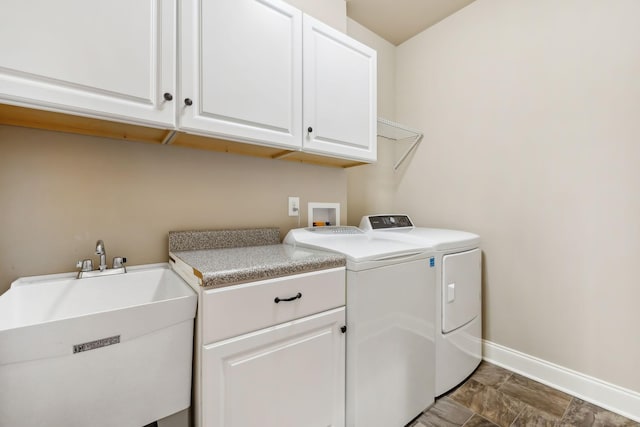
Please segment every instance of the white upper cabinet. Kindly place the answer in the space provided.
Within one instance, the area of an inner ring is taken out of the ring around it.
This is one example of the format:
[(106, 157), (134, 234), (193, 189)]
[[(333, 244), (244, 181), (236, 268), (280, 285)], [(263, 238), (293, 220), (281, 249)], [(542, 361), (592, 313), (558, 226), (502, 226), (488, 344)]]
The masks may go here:
[(303, 151), (367, 161), (375, 161), (377, 143), (376, 128), (377, 56), (376, 51), (366, 46), (325, 24), (305, 15), (304, 20), (304, 102), (303, 106), (305, 136), (303, 140)]
[(114, 0), (88, 3), (83, 0), (22, 0), (3, 3), (0, 34), (0, 102), (87, 116), (161, 127), (175, 127), (175, 101), (164, 100), (175, 96), (176, 42), (176, 0), (150, 0), (144, 1)]
[(210, 134), (235, 140), (297, 149), (301, 147), (302, 105), (302, 12), (286, 3), (275, 0), (182, 0), (181, 43), (181, 95), (189, 101), (179, 107), (180, 128), (195, 133)]
[(182, 0), (180, 82), (181, 103), (187, 98), (187, 105), (179, 105), (179, 128), (193, 133), (216, 136), (233, 140), (305, 151), (310, 153), (361, 161), (376, 161), (376, 52), (342, 33), (308, 16), (281, 0)]
[[(114, 0), (88, 3), (84, 0), (15, 0), (3, 5), (0, 29), (0, 104), (43, 110), (169, 130), (160, 141), (186, 145), (193, 144), (183, 133), (214, 137), (254, 150), (238, 150), (297, 160), (328, 164), (353, 164), (376, 161), (376, 52), (281, 0)], [(39, 127), (94, 133), (93, 124), (74, 125), (72, 119), (58, 127), (59, 116), (50, 114), (42, 124), (40, 116), (20, 117), (24, 109), (11, 107), (12, 120), (0, 118), (0, 123), (10, 124), (27, 122)], [(200, 139), (196, 147), (218, 149), (219, 141)], [(105, 135), (128, 138), (127, 131), (116, 130)], [(182, 132), (176, 137), (168, 134), (175, 129)], [(156, 142), (156, 136), (145, 136)]]

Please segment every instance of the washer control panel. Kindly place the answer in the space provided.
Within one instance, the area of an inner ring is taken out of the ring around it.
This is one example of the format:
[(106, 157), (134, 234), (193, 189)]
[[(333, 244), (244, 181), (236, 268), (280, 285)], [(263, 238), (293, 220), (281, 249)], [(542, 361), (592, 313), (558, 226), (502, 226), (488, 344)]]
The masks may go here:
[(366, 217), (368, 221), (369, 228), (374, 230), (378, 229), (399, 228), (412, 228), (413, 225), (410, 219), (407, 215), (375, 215)]

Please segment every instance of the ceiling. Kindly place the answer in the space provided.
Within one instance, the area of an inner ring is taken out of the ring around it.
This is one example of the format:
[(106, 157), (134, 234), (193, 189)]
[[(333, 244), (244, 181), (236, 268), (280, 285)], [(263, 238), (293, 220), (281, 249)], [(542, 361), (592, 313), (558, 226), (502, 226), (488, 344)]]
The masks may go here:
[(429, 27), (473, 2), (475, 0), (346, 0), (348, 17), (359, 23), (393, 44), (398, 45)]

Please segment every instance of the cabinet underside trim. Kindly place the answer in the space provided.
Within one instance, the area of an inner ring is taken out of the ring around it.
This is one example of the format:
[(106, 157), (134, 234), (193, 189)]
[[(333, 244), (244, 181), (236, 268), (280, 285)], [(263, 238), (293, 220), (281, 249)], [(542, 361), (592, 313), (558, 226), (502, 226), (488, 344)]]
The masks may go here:
[(329, 157), (285, 149), (226, 140), (180, 132), (173, 129), (161, 129), (132, 124), (109, 121), (100, 119), (6, 104), (0, 104), (0, 125), (6, 125), (39, 129), (85, 135), (140, 142), (170, 145), (250, 156), (291, 161), (343, 168), (367, 164), (359, 161)]

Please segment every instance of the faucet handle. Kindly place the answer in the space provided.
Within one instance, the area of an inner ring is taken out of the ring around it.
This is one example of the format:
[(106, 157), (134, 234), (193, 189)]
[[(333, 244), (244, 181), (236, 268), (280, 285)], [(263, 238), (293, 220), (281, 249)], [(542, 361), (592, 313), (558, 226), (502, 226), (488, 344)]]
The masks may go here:
[(112, 268), (122, 268), (127, 261), (126, 257), (114, 257), (113, 259), (113, 263)]
[(81, 269), (82, 272), (86, 272), (94, 270), (93, 269), (93, 264), (91, 259), (85, 259), (77, 262), (76, 267)]

